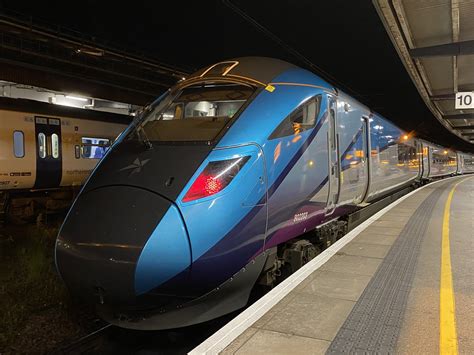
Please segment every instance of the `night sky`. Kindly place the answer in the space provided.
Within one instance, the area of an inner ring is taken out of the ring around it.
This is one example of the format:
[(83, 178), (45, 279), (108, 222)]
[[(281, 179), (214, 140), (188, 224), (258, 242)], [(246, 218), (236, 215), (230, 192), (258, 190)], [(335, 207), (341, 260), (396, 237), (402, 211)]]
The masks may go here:
[[(332, 0), (268, 1), (232, 0), (232, 2), (273, 33), (286, 44), (294, 48), (323, 71), (329, 74), (335, 84), (364, 103), (393, 121), (401, 127), (447, 146), (468, 149), (472, 146), (450, 133), (435, 119), (422, 100), (397, 54), (370, 0)], [(83, 0), (79, 1), (36, 1), (0, 0), (1, 7), (83, 32), (116, 46), (141, 52), (145, 55), (190, 71), (211, 63), (233, 57), (252, 55), (280, 58), (304, 67), (304, 63), (247, 22), (221, 1), (217, 0), (197, 1), (129, 1), (120, 2)]]

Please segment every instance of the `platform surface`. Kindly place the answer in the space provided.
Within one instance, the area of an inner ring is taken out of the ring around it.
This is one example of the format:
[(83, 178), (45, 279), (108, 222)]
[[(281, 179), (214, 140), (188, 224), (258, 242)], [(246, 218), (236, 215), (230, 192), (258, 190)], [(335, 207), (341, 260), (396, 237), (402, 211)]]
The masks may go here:
[[(436, 354), (451, 349), (463, 354), (474, 354), (474, 176), (464, 176), (437, 182), (417, 191), (374, 221), (319, 268), (313, 272), (274, 306), (245, 330), (223, 350), (221, 354), (282, 354), (401, 353)], [(447, 296), (451, 290), (454, 301), (455, 316), (440, 324), (440, 314), (448, 314), (452, 304), (440, 297), (441, 276), (446, 281), (451, 275), (452, 287), (442, 286)], [(451, 256), (450, 273), (446, 273), (446, 259)], [(442, 238), (448, 238), (448, 243), (442, 244)], [(449, 235), (445, 235), (448, 222)], [(447, 203), (450, 192), (452, 199)], [(442, 260), (445, 267), (441, 271)]]

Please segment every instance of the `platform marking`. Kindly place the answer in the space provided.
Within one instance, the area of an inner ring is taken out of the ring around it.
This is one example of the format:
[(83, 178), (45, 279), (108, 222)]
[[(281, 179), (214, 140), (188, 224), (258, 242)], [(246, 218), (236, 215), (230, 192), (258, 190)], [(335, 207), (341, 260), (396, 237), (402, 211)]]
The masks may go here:
[(443, 219), (442, 234), (441, 268), (440, 281), (440, 331), (439, 346), (440, 354), (458, 354), (458, 350), (455, 313), (455, 304), (453, 288), (449, 235), (450, 211), (453, 195), (456, 187), (460, 184), (468, 179), (465, 179), (455, 184), (449, 194), (445, 206)]
[(439, 183), (460, 178), (456, 176), (435, 181), (425, 185), (399, 198), (366, 220), (302, 267), (258, 300), (251, 306), (246, 309), (202, 343), (188, 353), (190, 355), (213, 354), (218, 354), (223, 350), (274, 306), (312, 273), (324, 264), (341, 249), (374, 222), (403, 201), (421, 190)]

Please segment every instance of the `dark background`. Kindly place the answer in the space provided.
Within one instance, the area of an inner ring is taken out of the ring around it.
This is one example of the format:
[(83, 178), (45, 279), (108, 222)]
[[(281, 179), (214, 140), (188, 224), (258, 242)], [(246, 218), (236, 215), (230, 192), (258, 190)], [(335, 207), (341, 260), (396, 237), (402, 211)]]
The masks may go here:
[[(401, 127), (418, 135), (449, 147), (465, 150), (474, 150), (472, 146), (451, 133), (440, 124), (425, 105), (406, 71), (383, 26), (370, 0), (330, 0), (270, 1), (232, 0), (232, 2), (290, 46), (297, 50), (329, 76), (335, 84), (364, 103), (393, 121)], [(12, 10), (86, 33), (114, 46), (140, 52), (147, 56), (191, 72), (198, 68), (227, 58), (252, 55), (274, 57), (286, 60), (305, 67), (304, 62), (291, 54), (241, 17), (221, 0), (191, 1), (125, 1), (121, 2), (85, 0), (77, 1), (30, 1), (0, 0), (0, 10)]]

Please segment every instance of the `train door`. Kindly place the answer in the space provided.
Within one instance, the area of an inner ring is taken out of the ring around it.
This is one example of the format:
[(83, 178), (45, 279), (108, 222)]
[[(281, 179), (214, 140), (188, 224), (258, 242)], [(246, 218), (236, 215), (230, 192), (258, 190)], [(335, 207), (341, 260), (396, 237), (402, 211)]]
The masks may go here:
[(328, 148), (329, 178), (329, 189), (326, 210), (326, 214), (328, 215), (333, 213), (338, 201), (340, 186), (340, 171), (339, 146), (337, 130), (337, 111), (336, 107), (337, 103), (335, 98), (329, 95), (328, 99), (329, 107), (328, 133)]
[(36, 178), (34, 188), (39, 189), (59, 187), (62, 176), (61, 123), (60, 119), (35, 116), (35, 123), (36, 149)]
[(461, 153), (456, 153), (457, 163), (457, 168), (456, 173), (458, 174), (462, 174), (464, 169), (464, 161), (463, 157)]
[(419, 166), (419, 170), (418, 175), (420, 179), (423, 177), (424, 173), (424, 169), (423, 152), (423, 147), (421, 142), (417, 140), (416, 143), (417, 161)]
[(364, 172), (363, 176), (365, 176), (365, 187), (363, 190), (363, 192), (356, 200), (357, 203), (361, 203), (364, 201), (368, 194), (370, 183), (370, 121), (369, 117), (363, 116), (361, 120), (362, 122), (362, 132), (363, 146), (362, 144), (363, 153), (361, 158), (361, 162), (362, 168)]

